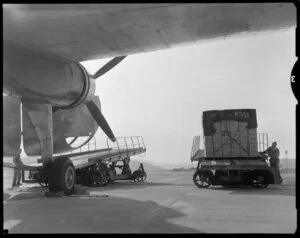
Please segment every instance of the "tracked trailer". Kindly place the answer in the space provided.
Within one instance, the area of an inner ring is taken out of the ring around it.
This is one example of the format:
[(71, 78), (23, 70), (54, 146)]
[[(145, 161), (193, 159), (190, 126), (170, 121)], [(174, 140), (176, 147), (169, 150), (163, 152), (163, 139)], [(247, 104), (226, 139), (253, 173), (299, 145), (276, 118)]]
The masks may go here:
[(260, 153), (268, 148), (268, 135), (265, 133), (257, 133), (256, 109), (235, 109), (233, 110), (216, 110), (203, 112), (202, 122), (204, 134), (204, 145), (205, 149), (200, 149), (200, 136), (194, 137), (191, 155), (191, 161), (198, 161), (196, 171), (193, 176), (193, 181), (196, 186), (200, 188), (206, 188), (211, 185), (234, 186), (253, 186), (259, 188), (265, 188), (270, 184), (281, 184), (282, 182), (274, 167), (270, 166), (267, 160), (267, 156)]

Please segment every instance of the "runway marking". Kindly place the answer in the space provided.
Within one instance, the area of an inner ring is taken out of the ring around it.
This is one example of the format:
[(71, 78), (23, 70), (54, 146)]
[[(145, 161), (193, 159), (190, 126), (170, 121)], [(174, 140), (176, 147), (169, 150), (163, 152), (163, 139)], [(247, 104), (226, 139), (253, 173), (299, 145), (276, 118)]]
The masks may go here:
[(8, 221), (4, 221), (4, 229), (8, 229), (9, 230), (11, 229), (22, 222), (22, 220), (6, 220)]
[(182, 179), (184, 177), (175, 177), (177, 178), (173, 178), (165, 179), (165, 181), (170, 181), (178, 179)]

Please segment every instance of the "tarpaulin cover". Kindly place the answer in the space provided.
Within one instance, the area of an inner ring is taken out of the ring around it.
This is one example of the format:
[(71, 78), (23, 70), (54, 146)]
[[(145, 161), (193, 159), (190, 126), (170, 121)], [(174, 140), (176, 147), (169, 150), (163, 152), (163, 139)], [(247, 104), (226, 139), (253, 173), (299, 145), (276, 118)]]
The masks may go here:
[(231, 120), (242, 122), (248, 122), (247, 129), (257, 128), (257, 124), (256, 111), (255, 109), (231, 109), (229, 110), (216, 110), (204, 111), (203, 114), (203, 122), (202, 120), (203, 125), (204, 135), (207, 136), (213, 135), (216, 131), (214, 127), (214, 123), (222, 121)]

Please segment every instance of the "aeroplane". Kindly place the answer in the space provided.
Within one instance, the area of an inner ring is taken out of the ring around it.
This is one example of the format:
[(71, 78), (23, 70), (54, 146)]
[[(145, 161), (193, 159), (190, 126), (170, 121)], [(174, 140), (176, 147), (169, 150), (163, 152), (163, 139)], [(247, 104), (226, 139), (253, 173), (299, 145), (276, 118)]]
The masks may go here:
[[(14, 155), (21, 144), (20, 101), (22, 105), (23, 143), (26, 154), (41, 156), (43, 168), (49, 173), (49, 190), (56, 191), (61, 188), (70, 192), (74, 187), (74, 181), (67, 185), (64, 179), (69, 173), (71, 181), (75, 176), (72, 162), (64, 157), (53, 157), (54, 154), (70, 151), (75, 140), (80, 137), (85, 137), (86, 141), (77, 148), (87, 143), (95, 134), (99, 126), (111, 141), (116, 141), (115, 136), (101, 111), (100, 98), (95, 94), (95, 83), (100, 83), (104, 75), (129, 55), (165, 49), (210, 40), (242, 35), (256, 34), (260, 32), (296, 28), (296, 7), (291, 3), (225, 3), (223, 4), (7, 4), (3, 5), (3, 92), (9, 96), (4, 96), (4, 136), (3, 141), (4, 155)], [(113, 58), (93, 75), (86, 70), (80, 62), (87, 60)]]

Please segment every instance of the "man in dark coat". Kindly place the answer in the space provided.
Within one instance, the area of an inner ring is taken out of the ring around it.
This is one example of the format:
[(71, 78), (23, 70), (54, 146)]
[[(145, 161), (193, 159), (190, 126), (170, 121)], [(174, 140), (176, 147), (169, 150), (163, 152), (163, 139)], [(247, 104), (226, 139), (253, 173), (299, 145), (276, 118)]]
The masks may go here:
[(273, 142), (272, 145), (273, 146), (268, 147), (263, 153), (269, 154), (267, 155), (270, 156), (270, 165), (276, 168), (276, 172), (279, 176), (281, 180), (282, 179), (280, 173), (279, 167), (280, 163), (280, 159), (279, 158), (280, 152), (278, 148), (277, 147), (277, 142)]
[[(14, 168), (14, 172), (13, 181), (12, 185), (13, 187), (21, 185), (21, 178), (22, 174), (20, 169), (16, 168)], [(23, 163), (21, 159), (20, 155), (22, 151), (20, 148), (17, 153), (13, 158), (13, 162), (15, 166), (19, 166), (24, 164)]]

